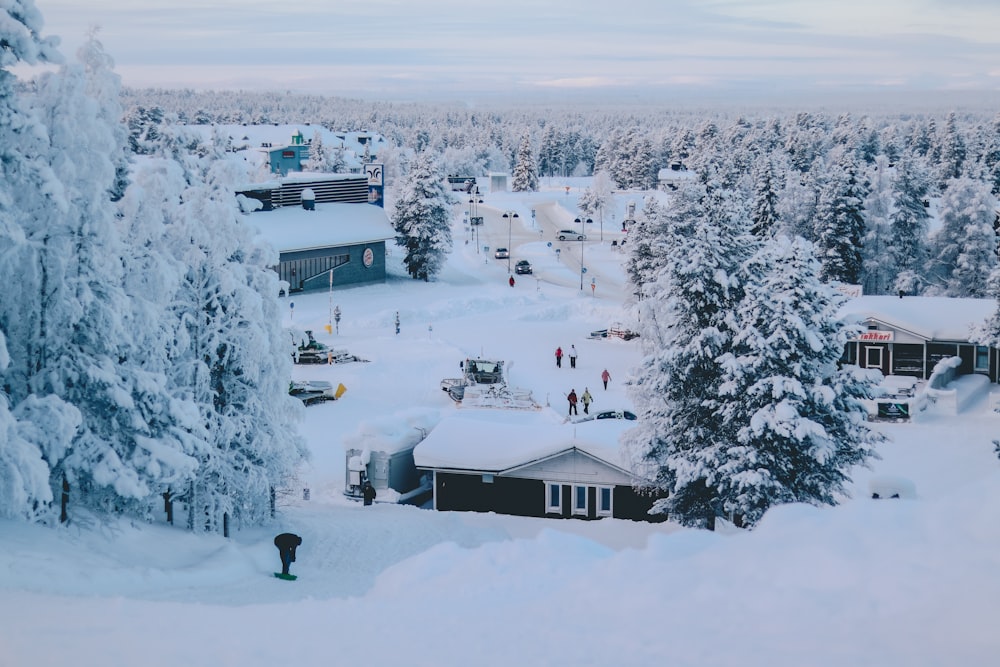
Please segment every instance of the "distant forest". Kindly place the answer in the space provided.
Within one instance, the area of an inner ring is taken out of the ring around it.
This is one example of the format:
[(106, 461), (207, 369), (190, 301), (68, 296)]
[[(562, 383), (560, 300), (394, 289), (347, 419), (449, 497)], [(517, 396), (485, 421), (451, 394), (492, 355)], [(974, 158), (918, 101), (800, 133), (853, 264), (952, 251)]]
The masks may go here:
[(152, 152), (161, 124), (318, 124), (333, 130), (377, 132), (386, 138), (390, 148), (378, 157), (384, 163), (388, 185), (406, 173), (415, 153), (431, 154), (442, 173), (479, 175), (494, 171), (514, 171), (520, 144), (529, 139), (538, 177), (607, 175), (615, 189), (656, 189), (660, 170), (674, 167), (694, 172), (703, 184), (713, 183), (732, 192), (744, 206), (756, 229), (803, 237), (822, 246), (831, 224), (854, 225), (842, 243), (853, 247), (838, 278), (863, 285), (866, 295), (898, 292), (985, 297), (987, 277), (997, 263), (997, 195), (1000, 191), (1000, 114), (984, 109), (856, 112), (828, 113), (821, 110), (752, 110), (633, 107), (478, 107), (380, 102), (305, 95), (253, 92), (195, 92), (190, 90), (124, 89), (122, 101), (134, 153)]

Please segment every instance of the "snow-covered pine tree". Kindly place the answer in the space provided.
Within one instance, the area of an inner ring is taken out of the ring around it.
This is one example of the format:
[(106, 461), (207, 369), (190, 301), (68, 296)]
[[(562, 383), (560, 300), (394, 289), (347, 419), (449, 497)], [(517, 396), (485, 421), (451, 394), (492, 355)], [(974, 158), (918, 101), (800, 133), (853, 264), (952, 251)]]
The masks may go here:
[(864, 204), (866, 215), (866, 226), (864, 238), (862, 242), (862, 283), (864, 294), (886, 294), (892, 289), (898, 272), (892, 261), (893, 257), (889, 251), (891, 234), (890, 219), (892, 208), (894, 180), (891, 176), (888, 159), (883, 155), (878, 155), (871, 168), (867, 170), (867, 180), (870, 185), (869, 192)]
[(946, 188), (950, 180), (959, 178), (963, 176), (967, 152), (965, 140), (959, 128), (956, 113), (952, 110), (947, 117), (943, 131), (937, 145), (939, 157), (938, 170), (938, 178), (942, 188)]
[[(200, 428), (195, 434), (206, 442), (194, 451), (199, 463), (185, 489), (170, 489), (188, 504), (188, 528), (199, 530), (218, 530), (228, 518), (250, 524), (262, 522), (270, 513), (272, 490), (284, 485), (306, 454), (302, 440), (294, 431), (302, 406), (286, 391), (291, 368), (286, 336), (281, 329), (277, 275), (269, 268), (278, 262), (273, 250), (262, 248), (239, 213), (233, 193), (234, 182), (242, 176), (242, 167), (219, 152), (169, 168), (168, 173), (180, 172), (185, 186), (179, 194), (168, 182), (164, 210), (166, 227), (165, 244), (172, 256), (170, 266), (184, 265), (170, 302), (175, 325), (174, 342), (170, 349), (170, 386), (194, 403)], [(179, 136), (170, 140), (184, 146), (188, 141), (178, 129)], [(167, 162), (177, 152), (166, 147)]]
[[(73, 502), (93, 508), (143, 516), (163, 485), (184, 477), (194, 469), (196, 461), (175, 449), (176, 439), (157, 437), (175, 424), (170, 420), (172, 399), (166, 388), (163, 373), (149, 373), (144, 367), (146, 351), (132, 344), (132, 331), (125, 323), (132, 306), (123, 288), (123, 259), (128, 253), (120, 238), (111, 199), (125, 135), (119, 121), (115, 80), (99, 43), (92, 37), (80, 52), (87, 62), (63, 67), (38, 79), (36, 105), (48, 128), (49, 145), (44, 158), (61, 184), (57, 204), (37, 217), (47, 241), (38, 259), (44, 270), (43, 295), (37, 307), (44, 330), (45, 352), (30, 386), (37, 395), (56, 395), (77, 408), (83, 419), (64, 458), (49, 460), (54, 488), (67, 481), (73, 489)], [(91, 91), (106, 91), (102, 99), (91, 98)]]
[(412, 278), (427, 281), (438, 274), (452, 245), (450, 219), (449, 194), (444, 185), (444, 178), (435, 165), (429, 154), (423, 153), (417, 155), (396, 200), (393, 221), (394, 228), (398, 235), (397, 243), (406, 249), (403, 263)]
[[(707, 193), (699, 184), (682, 188), (682, 200), (688, 203), (690, 215), (675, 220), (666, 254), (667, 263), (646, 300), (640, 327), (644, 357), (627, 388), (640, 417), (637, 426), (623, 434), (622, 441), (629, 453), (639, 484), (651, 483), (657, 494), (670, 494), (654, 503), (653, 512), (666, 513), (684, 525), (714, 528), (716, 518), (724, 515), (716, 471), (728, 442), (719, 402), (723, 370), (716, 359), (730, 349), (733, 333), (728, 318), (742, 297), (740, 266), (756, 244), (735, 213), (739, 208), (719, 196)], [(693, 205), (703, 203), (700, 212)]]
[(753, 173), (754, 185), (753, 199), (751, 205), (751, 232), (760, 239), (766, 239), (773, 234), (778, 224), (778, 217), (777, 206), (778, 198), (774, 185), (773, 166), (769, 157), (765, 156), (757, 160)]
[(747, 264), (744, 296), (734, 312), (732, 349), (719, 359), (724, 371), (721, 409), (726, 432), (734, 434), (733, 440), (721, 449), (715, 477), (723, 510), (739, 525), (754, 526), (771, 505), (796, 502), (832, 506), (845, 494), (851, 468), (871, 459), (880, 436), (866, 427), (867, 410), (860, 400), (871, 397), (875, 379), (853, 368), (839, 370), (837, 364), (849, 335), (837, 312), (841, 302), (831, 287), (820, 282), (813, 247), (806, 241), (778, 237), (758, 250)]
[[(667, 215), (654, 197), (648, 197), (640, 214), (632, 224), (629, 233), (628, 253), (625, 263), (625, 268), (632, 294), (641, 297), (645, 292), (647, 284), (651, 286), (656, 282), (658, 274), (666, 262), (665, 254), (669, 231)], [(704, 197), (703, 190), (682, 189), (674, 199), (670, 210), (680, 210), (688, 206), (702, 206), (698, 196)], [(695, 201), (689, 202), (681, 197), (687, 192)]]
[(309, 145), (309, 158), (302, 163), (303, 170), (313, 172), (329, 172), (329, 160), (327, 148), (324, 146), (321, 131), (317, 130), (314, 133), (311, 141)]
[[(994, 265), (986, 255), (991, 254), (995, 263), (996, 239), (992, 226), (996, 217), (996, 200), (990, 192), (989, 184), (963, 177), (949, 181), (945, 192), (940, 201), (939, 214), (941, 225), (930, 239), (931, 257), (928, 274), (931, 285), (927, 293), (954, 296), (967, 296), (974, 292), (981, 295), (985, 291), (984, 280)], [(977, 280), (979, 285), (964, 284), (964, 280)], [(960, 256), (962, 265), (959, 270)]]
[(925, 274), (928, 257), (927, 238), (930, 215), (923, 203), (927, 195), (928, 177), (918, 161), (904, 156), (896, 165), (893, 192), (893, 205), (891, 214), (888, 247), (889, 262), (897, 273), (892, 289), (918, 295), (926, 282)]
[[(54, 395), (45, 396), (29, 395), (11, 412), (5, 393), (0, 392), (0, 518), (29, 520), (44, 519), (49, 513), (53, 495), (50, 479), (51, 470), (48, 461), (61, 459), (65, 454), (80, 422), (79, 411)], [(0, 332), (0, 374), (6, 369), (10, 361), (3, 334)]]
[(826, 180), (820, 190), (815, 222), (817, 243), (822, 268), (820, 277), (826, 281), (837, 281), (847, 284), (859, 284), (862, 276), (862, 245), (866, 225), (863, 213), (863, 204), (865, 193), (858, 180), (855, 166), (849, 156), (845, 156), (843, 162), (832, 166), (825, 174)]
[(513, 192), (533, 192), (538, 190), (538, 171), (531, 144), (530, 136), (526, 133), (522, 137), (517, 153), (517, 160), (513, 171), (511, 188)]

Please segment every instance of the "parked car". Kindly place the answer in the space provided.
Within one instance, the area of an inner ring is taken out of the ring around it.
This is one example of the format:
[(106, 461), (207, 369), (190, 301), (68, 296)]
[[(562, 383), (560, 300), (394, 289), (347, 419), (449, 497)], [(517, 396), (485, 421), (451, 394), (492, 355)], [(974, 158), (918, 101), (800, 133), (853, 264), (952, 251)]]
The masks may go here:
[(564, 229), (557, 232), (557, 236), (558, 240), (563, 241), (569, 240), (574, 241), (583, 241), (587, 239), (586, 235), (572, 230), (568, 230)]
[(606, 411), (595, 414), (595, 419), (617, 419), (636, 420), (637, 418), (635, 414), (629, 411)]
[(530, 264), (527, 260), (521, 260), (516, 263), (515, 268), (515, 272), (518, 274), (532, 274), (532, 268)]
[(509, 258), (509, 252), (507, 248), (501, 247), (496, 249), (494, 256), (497, 259), (505, 259)]

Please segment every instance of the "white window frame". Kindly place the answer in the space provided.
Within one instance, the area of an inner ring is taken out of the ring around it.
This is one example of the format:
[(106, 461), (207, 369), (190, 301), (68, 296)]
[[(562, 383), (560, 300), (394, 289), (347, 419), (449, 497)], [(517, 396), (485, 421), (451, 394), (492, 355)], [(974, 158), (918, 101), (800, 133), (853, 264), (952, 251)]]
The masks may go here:
[[(545, 509), (546, 513), (551, 513), (562, 514), (562, 483), (545, 482)], [(556, 492), (557, 504), (551, 503), (553, 488)]]
[[(974, 347), (974, 372), (989, 372), (989, 361), (990, 355), (988, 346), (980, 346), (978, 345)], [(980, 352), (985, 351), (985, 364), (980, 365)]]
[[(608, 486), (598, 486), (597, 491), (596, 500), (597, 504), (596, 508), (596, 516), (603, 517), (613, 517), (614, 493), (614, 487)], [(602, 493), (606, 491), (608, 494), (608, 509), (602, 509)]]
[[(571, 502), (573, 515), (578, 515), (587, 516), (589, 508), (589, 487), (585, 485), (573, 485)], [(577, 503), (578, 495), (581, 488), (583, 491), (583, 507), (579, 507)]]

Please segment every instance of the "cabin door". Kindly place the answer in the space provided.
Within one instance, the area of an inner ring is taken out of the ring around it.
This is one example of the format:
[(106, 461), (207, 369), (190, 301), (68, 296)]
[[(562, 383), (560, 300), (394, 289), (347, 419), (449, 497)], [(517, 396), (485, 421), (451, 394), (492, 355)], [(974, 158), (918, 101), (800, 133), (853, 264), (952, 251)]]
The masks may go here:
[(887, 349), (883, 346), (873, 345), (864, 347), (865, 368), (877, 368), (885, 375), (889, 375)]

